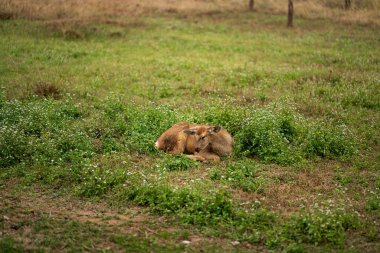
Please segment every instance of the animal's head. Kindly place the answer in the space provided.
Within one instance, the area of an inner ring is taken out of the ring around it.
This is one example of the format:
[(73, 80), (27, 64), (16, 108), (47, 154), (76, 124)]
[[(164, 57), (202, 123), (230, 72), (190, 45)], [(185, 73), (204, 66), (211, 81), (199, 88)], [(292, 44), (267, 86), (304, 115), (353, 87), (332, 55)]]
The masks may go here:
[(197, 126), (192, 128), (184, 130), (183, 132), (194, 137), (195, 139), (195, 152), (199, 152), (204, 149), (209, 145), (211, 136), (217, 133), (221, 130), (221, 126)]

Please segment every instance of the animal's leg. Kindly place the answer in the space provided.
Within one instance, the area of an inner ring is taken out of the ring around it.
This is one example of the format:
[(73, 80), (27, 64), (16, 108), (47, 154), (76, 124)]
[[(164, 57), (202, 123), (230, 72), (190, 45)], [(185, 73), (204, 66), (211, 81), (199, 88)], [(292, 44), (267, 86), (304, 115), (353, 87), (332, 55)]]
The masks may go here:
[(220, 161), (220, 157), (217, 155), (216, 154), (205, 151), (201, 152), (195, 155), (200, 156), (204, 158), (206, 162), (207, 161), (218, 162)]
[(206, 159), (204, 157), (197, 155), (187, 155), (188, 158), (196, 161), (206, 162)]

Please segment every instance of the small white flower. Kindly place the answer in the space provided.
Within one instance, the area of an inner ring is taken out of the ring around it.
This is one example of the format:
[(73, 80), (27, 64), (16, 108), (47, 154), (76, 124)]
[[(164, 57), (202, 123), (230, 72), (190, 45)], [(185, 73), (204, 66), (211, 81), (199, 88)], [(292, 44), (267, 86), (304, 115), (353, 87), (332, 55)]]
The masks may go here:
[(240, 244), (240, 242), (236, 240), (237, 241), (232, 241), (231, 244), (235, 246)]

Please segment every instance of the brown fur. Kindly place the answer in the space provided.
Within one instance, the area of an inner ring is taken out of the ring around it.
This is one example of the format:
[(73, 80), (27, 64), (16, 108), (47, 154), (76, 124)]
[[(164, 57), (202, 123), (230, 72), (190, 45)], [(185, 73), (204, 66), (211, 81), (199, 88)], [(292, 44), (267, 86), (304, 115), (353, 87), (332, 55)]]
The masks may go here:
[(220, 156), (226, 156), (232, 153), (233, 139), (229, 133), (224, 129), (218, 126), (201, 125), (197, 125), (186, 122), (181, 122), (174, 125), (163, 133), (158, 139), (155, 144), (156, 148), (157, 148), (171, 154), (177, 154), (181, 153), (188, 154), (188, 157), (195, 160), (204, 161), (220, 161)]

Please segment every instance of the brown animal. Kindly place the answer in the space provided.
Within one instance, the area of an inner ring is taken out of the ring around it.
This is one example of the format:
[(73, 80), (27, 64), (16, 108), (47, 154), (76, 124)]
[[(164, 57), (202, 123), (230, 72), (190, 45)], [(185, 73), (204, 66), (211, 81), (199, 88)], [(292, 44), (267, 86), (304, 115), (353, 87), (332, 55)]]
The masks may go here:
[(174, 125), (163, 133), (158, 139), (155, 144), (156, 148), (171, 154), (176, 154), (183, 153), (188, 154), (188, 157), (192, 159), (206, 162), (207, 161), (220, 161), (220, 156), (226, 156), (232, 153), (233, 139), (227, 131), (219, 126), (198, 125), (185, 122), (181, 122)]

